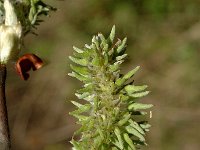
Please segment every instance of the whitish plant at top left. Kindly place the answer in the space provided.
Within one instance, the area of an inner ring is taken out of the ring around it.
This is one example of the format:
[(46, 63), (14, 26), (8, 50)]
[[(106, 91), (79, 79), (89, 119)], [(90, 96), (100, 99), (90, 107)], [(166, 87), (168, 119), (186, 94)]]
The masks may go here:
[(10, 0), (0, 0), (0, 77), (1, 81), (0, 88), (0, 146), (1, 150), (9, 150), (11, 147), (10, 135), (9, 130), (7, 112), (6, 104), (5, 85), (7, 70), (6, 66), (9, 61), (19, 59), (17, 61), (15, 66), (16, 70), (22, 79), (26, 80), (29, 78), (29, 74), (27, 72), (31, 69), (36, 70), (42, 67), (43, 63), (41, 59), (37, 56), (33, 54), (26, 54), (19, 58), (18, 57), (19, 52), (22, 48), (22, 44), (24, 37), (27, 33), (34, 33), (34, 28), (40, 23), (39, 16), (44, 15), (48, 15), (50, 10), (55, 10), (54, 8), (46, 4), (40, 0), (17, 0), (14, 2)]

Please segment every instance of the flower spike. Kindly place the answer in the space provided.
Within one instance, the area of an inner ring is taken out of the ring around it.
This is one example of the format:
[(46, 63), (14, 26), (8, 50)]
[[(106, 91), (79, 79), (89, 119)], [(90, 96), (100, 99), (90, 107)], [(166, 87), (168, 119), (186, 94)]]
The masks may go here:
[(86, 102), (76, 101), (71, 101), (77, 108), (72, 112), (69, 113), (79, 120), (77, 123), (81, 125), (81, 128), (75, 132), (75, 135), (80, 135), (80, 138), (76, 140), (72, 138), (71, 142), (73, 145), (73, 150), (138, 150), (144, 145), (146, 145), (145, 136), (150, 126), (147, 122), (145, 115), (148, 113), (145, 110), (150, 108), (154, 105), (150, 104), (139, 103), (139, 99), (145, 96), (150, 92), (146, 90), (148, 85), (137, 85), (133, 84), (133, 77), (139, 69), (139, 66), (125, 74), (120, 73), (120, 65), (124, 62), (126, 57), (127, 38), (122, 39), (124, 40), (115, 39), (115, 25), (112, 29), (109, 38), (100, 33), (94, 36), (93, 37), (91, 44), (86, 44), (82, 49), (74, 47), (73, 56), (68, 57), (74, 63), (70, 65), (72, 71), (69, 75), (76, 78), (85, 84), (75, 94), (78, 99), (84, 100)]

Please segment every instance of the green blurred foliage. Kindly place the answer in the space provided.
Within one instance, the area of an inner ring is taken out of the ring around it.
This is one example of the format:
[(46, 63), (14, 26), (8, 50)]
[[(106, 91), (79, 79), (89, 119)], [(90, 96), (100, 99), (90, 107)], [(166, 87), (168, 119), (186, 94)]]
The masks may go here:
[(135, 82), (140, 84), (145, 83), (149, 85), (152, 94), (143, 99), (148, 103), (152, 103), (156, 106), (153, 109), (153, 117), (150, 123), (153, 125), (151, 131), (148, 135), (148, 140), (149, 145), (145, 150), (199, 150), (200, 146), (199, 142), (200, 136), (199, 131), (200, 103), (199, 99), (200, 95), (199, 91), (200, 85), (200, 28), (200, 0), (97, 0), (71, 0), (57, 1), (49, 0), (48, 2), (59, 10), (55, 13), (52, 13), (50, 18), (46, 19), (38, 29), (39, 36), (30, 35), (26, 37), (25, 46), (22, 53), (33, 52), (43, 57), (46, 61), (46, 66), (42, 69), (31, 75), (31, 79), (27, 82), (22, 81), (16, 76), (13, 68), (13, 64), (10, 64), (7, 93), (8, 97), (8, 105), (13, 144), (13, 150), (63, 150), (70, 149), (69, 141), (74, 131), (78, 128), (75, 124), (75, 120), (67, 114), (75, 108), (70, 104), (70, 100), (76, 99), (74, 95), (75, 89), (80, 88), (80, 83), (66, 75), (70, 72), (68, 56), (72, 54), (72, 45), (80, 46), (89, 42), (92, 35), (98, 32), (109, 33), (110, 28), (115, 24), (117, 29), (117, 37), (128, 37), (128, 52), (129, 56), (128, 60), (122, 69), (125, 73), (134, 65), (140, 65), (142, 69), (135, 78)]

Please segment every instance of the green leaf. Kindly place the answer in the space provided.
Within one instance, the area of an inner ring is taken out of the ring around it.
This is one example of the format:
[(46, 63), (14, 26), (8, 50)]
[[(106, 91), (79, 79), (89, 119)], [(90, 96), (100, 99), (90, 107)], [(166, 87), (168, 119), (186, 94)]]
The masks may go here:
[(72, 143), (75, 149), (76, 150), (83, 150), (81, 146), (80, 147), (80, 143), (76, 141), (73, 139), (70, 141), (71, 145)]
[(91, 92), (91, 90), (93, 90), (94, 85), (90, 83), (91, 84), (87, 84), (87, 86), (85, 86), (81, 89), (77, 90), (78, 94), (79, 93)]
[(133, 149), (129, 146), (128, 145), (127, 150), (131, 150)]
[(85, 59), (81, 59), (70, 56), (69, 55), (69, 59), (75, 63), (80, 65), (83, 66), (87, 66), (88, 65), (88, 61)]
[(135, 111), (131, 113), (134, 115), (143, 115), (141, 116), (147, 115), (147, 112), (143, 111)]
[(84, 121), (88, 121), (89, 116), (88, 118), (88, 116), (80, 115), (71, 113), (69, 114), (77, 118), (80, 122)]
[(145, 91), (145, 92), (136, 93), (132, 94), (128, 94), (132, 97), (137, 98), (143, 97), (149, 94), (149, 91)]
[(129, 120), (130, 124), (130, 126), (134, 128), (142, 134), (145, 135), (145, 133), (138, 123), (132, 120)]
[(109, 62), (109, 57), (107, 53), (105, 53), (104, 56), (104, 65), (107, 66)]
[(112, 147), (112, 150), (119, 150), (115, 147)]
[(115, 134), (118, 140), (119, 144), (120, 145), (118, 145), (120, 149), (123, 149), (123, 141), (121, 135), (121, 133), (118, 127), (116, 127), (114, 131)]
[(92, 79), (88, 77), (74, 72), (73, 72), (68, 74), (69, 76), (74, 77), (81, 81), (90, 81)]
[(129, 79), (138, 71), (140, 67), (138, 65), (137, 67), (130, 71), (125, 75), (121, 78), (117, 79), (116, 84), (116, 85), (121, 86), (122, 85)]
[(112, 44), (114, 42), (115, 34), (115, 24), (112, 28), (111, 32), (109, 36), (109, 38)]
[(118, 54), (122, 53), (125, 49), (126, 47), (127, 38), (124, 38), (121, 44), (117, 49), (118, 50), (116, 50)]
[(78, 59), (82, 59), (89, 60), (90, 54), (91, 56), (91, 52), (92, 50), (83, 49), (85, 50), (81, 53), (75, 52), (74, 50), (73, 54), (73, 58), (74, 57)]
[(114, 72), (118, 70), (120, 66), (120, 64), (112, 64), (114, 65), (109, 65), (109, 70), (110, 72)]
[(99, 127), (97, 127), (97, 130), (102, 140), (104, 140), (104, 135), (105, 135), (101, 128)]
[(95, 66), (100, 66), (100, 57), (97, 55), (96, 54), (92, 61), (92, 65)]
[(94, 44), (96, 48), (96, 50), (100, 50), (99, 37), (97, 36), (93, 36), (92, 41), (93, 45)]
[(76, 51), (78, 53), (83, 53), (84, 51), (74, 46), (73, 47), (74, 51)]
[(132, 150), (136, 150), (136, 149), (131, 139), (127, 133), (124, 133), (123, 136), (125, 140), (131, 148)]
[(145, 141), (145, 139), (143, 135), (137, 130), (131, 126), (126, 126), (125, 128), (128, 133), (133, 135), (140, 139), (140, 141)]
[(126, 122), (127, 123), (131, 116), (131, 113), (130, 115), (128, 111), (126, 114), (124, 114), (122, 118), (118, 123), (119, 126), (123, 126)]
[(147, 129), (151, 127), (151, 125), (147, 123), (145, 124), (140, 124), (140, 125), (143, 129)]
[(137, 66), (137, 67), (130, 71), (125, 75), (124, 75), (123, 79), (127, 80), (128, 79), (130, 78), (139, 70), (140, 66)]
[(93, 103), (95, 100), (95, 94), (91, 94), (93, 95), (90, 95), (86, 97), (82, 98), (87, 101), (88, 101), (93, 104)]
[(81, 113), (89, 111), (91, 108), (92, 107), (88, 104), (86, 104), (81, 106), (80, 105), (79, 109), (76, 110), (72, 112), (70, 112), (70, 115), (77, 115)]
[(85, 49), (88, 50), (92, 49), (92, 46), (90, 46), (87, 44), (85, 44)]
[(118, 148), (121, 149), (121, 147), (119, 142), (116, 137), (115, 139), (113, 139), (112, 143), (117, 147), (118, 147), (117, 150), (118, 150)]
[(86, 123), (86, 121), (83, 122), (83, 120), (81, 123), (77, 123), (82, 125), (77, 131), (76, 130), (74, 134), (77, 135), (82, 133), (83, 132), (89, 130), (87, 129), (92, 129), (90, 128), (94, 126), (94, 121), (93, 118), (92, 120), (90, 116), (90, 120), (89, 118)]
[(120, 60), (116, 62), (115, 61), (114, 65), (121, 65), (124, 61), (125, 60)]
[(91, 94), (88, 92), (86, 92), (82, 94), (76, 93), (74, 94), (80, 99), (82, 99), (89, 96)]
[(82, 104), (81, 104), (75, 101), (71, 101), (73, 105), (74, 103), (74, 105), (79, 108), (84, 105)]
[(70, 65), (71, 69), (77, 73), (80, 74), (84, 75), (88, 75), (89, 74), (89, 70), (85, 67), (76, 66), (71, 64)]
[[(106, 53), (109, 49), (109, 45), (108, 44), (104, 44), (103, 47), (103, 51), (106, 51)], [(109, 53), (108, 54), (109, 56)]]
[(125, 91), (129, 94), (133, 94), (132, 93), (141, 91), (145, 90), (148, 86), (147, 85), (139, 86), (131, 85), (127, 85), (126, 87), (125, 85), (125, 89), (124, 87)]
[(130, 97), (126, 95), (120, 94), (120, 97), (121, 101), (126, 101), (130, 99)]
[(100, 46), (103, 50), (103, 51), (107, 52), (108, 48), (108, 46), (107, 41), (103, 35), (104, 34), (99, 33), (98, 36), (100, 38), (101, 42)]
[(122, 54), (124, 55), (118, 56), (116, 58), (117, 62), (118, 61), (122, 60), (127, 57), (127, 54)]
[(151, 104), (147, 104), (137, 103), (133, 103), (129, 105), (128, 108), (129, 110), (133, 110), (136, 111), (137, 110), (148, 109), (154, 106)]
[[(96, 136), (94, 139), (94, 143), (90, 146), (94, 147), (90, 149), (94, 150), (93, 149), (95, 150), (97, 148), (98, 150), (101, 145), (102, 147), (102, 142), (103, 144), (102, 139), (100, 136)], [(87, 144), (88, 144), (88, 143), (87, 142)]]
[(108, 55), (112, 58), (112, 54), (113, 55), (115, 51), (114, 52), (114, 47), (112, 48), (108, 51)]

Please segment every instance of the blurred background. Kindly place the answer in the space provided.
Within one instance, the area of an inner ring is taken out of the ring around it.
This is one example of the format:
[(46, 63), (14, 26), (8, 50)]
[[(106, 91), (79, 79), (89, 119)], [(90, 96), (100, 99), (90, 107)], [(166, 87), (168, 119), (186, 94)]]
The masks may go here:
[(75, 125), (75, 119), (67, 114), (75, 108), (69, 101), (78, 99), (74, 95), (75, 90), (81, 88), (81, 82), (66, 75), (70, 72), (68, 56), (72, 54), (72, 46), (82, 47), (86, 43), (90, 44), (91, 39), (93, 34), (100, 32), (107, 35), (110, 31), (114, 23), (116, 26), (118, 38), (128, 37), (128, 50), (129, 58), (122, 68), (124, 73), (137, 65), (141, 66), (140, 70), (137, 74), (134, 79), (138, 85), (145, 84), (149, 85), (150, 95), (142, 99), (143, 102), (154, 104), (153, 113), (153, 118), (149, 121), (152, 125), (151, 131), (148, 134), (147, 140), (149, 144), (144, 150), (200, 150), (200, 99), (200, 6), (200, 0), (89, 0), (66, 0), (62, 1), (48, 0), (47, 3), (59, 8), (57, 12), (51, 14), (50, 18), (44, 18), (45, 22), (40, 25), (37, 30), (38, 36), (28, 35), (25, 40), (25, 47), (21, 54), (30, 52), (36, 54), (45, 60), (45, 66), (37, 72), (31, 72), (31, 78), (27, 81), (22, 81), (16, 74), (14, 68), (14, 62), (9, 64), (7, 84), (7, 98), (9, 118), (12, 140), (13, 150), (69, 150), (71, 146), (69, 142), (75, 130), (79, 127)]

